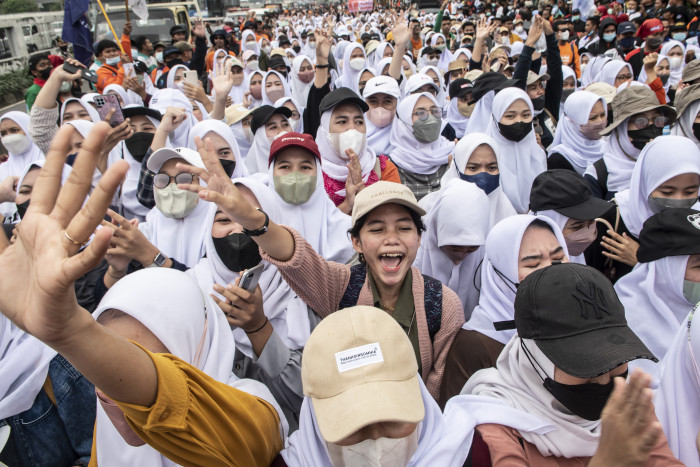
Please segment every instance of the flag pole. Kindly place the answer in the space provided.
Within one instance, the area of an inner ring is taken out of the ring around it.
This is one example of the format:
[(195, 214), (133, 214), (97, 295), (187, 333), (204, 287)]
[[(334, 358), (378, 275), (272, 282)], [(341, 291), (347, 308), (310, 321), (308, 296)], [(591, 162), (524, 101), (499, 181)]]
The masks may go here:
[(125, 6), (126, 22), (130, 22), (129, 5), (129, 0), (124, 0)]
[(97, 2), (106, 20), (111, 31), (122, 54), (126, 54), (123, 48), (119, 37), (117, 36), (115, 31), (109, 19), (101, 1), (102, 0), (97, 0)]

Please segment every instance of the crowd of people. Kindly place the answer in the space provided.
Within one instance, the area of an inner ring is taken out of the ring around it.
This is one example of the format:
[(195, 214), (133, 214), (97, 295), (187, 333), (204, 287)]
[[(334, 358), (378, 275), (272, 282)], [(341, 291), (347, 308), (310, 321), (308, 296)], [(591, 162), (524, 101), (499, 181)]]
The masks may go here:
[(696, 59), (700, 12), (678, 0), (597, 1), (588, 11), (573, 10), (565, 1), (445, 2), (436, 14), (398, 6), (351, 13), (342, 5), (318, 5), (225, 22), (214, 31), (198, 20), (171, 28), (171, 42), (152, 42), (125, 24), (119, 42), (97, 37), (91, 66), (75, 61), (63, 41), (60, 55), (32, 55), (26, 111), (1, 114), (0, 219), (0, 462), (10, 466), (134, 465), (353, 466), (700, 466), (700, 325), (691, 326), (700, 290), (700, 55)]

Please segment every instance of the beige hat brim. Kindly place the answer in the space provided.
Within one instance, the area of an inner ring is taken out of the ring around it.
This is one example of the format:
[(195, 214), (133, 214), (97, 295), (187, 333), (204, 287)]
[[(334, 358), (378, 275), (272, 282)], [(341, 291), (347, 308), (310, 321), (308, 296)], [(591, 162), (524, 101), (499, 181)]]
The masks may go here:
[(377, 197), (374, 203), (369, 203), (361, 209), (359, 209), (355, 212), (352, 213), (352, 225), (354, 226), (357, 220), (364, 216), (376, 208), (385, 204), (395, 203), (406, 207), (415, 212), (422, 217), (426, 214), (426, 211), (418, 204), (402, 198), (385, 198)]
[(368, 382), (349, 389), (335, 396), (323, 399), (311, 397), (314, 410), (319, 429), (324, 440), (329, 443), (337, 443), (362, 428), (373, 423), (390, 421), (412, 423), (419, 423), (425, 418), (425, 410), (417, 374), (405, 381), (390, 381)]
[(624, 114), (621, 116), (616, 116), (610, 125), (599, 132), (599, 135), (606, 136), (612, 132), (617, 127), (625, 121), (625, 120), (633, 115), (657, 109), (663, 111), (665, 115), (671, 116), (672, 121), (676, 119), (677, 114), (674, 108), (667, 105), (658, 104), (656, 105), (652, 105), (638, 109), (634, 109), (634, 112)]

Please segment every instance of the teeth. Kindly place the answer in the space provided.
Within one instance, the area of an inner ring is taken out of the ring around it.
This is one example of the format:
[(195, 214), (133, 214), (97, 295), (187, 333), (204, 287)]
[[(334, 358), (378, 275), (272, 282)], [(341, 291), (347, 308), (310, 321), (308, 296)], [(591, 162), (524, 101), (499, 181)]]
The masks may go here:
[(389, 257), (403, 257), (403, 254), (397, 253), (393, 254), (384, 254), (380, 256)]

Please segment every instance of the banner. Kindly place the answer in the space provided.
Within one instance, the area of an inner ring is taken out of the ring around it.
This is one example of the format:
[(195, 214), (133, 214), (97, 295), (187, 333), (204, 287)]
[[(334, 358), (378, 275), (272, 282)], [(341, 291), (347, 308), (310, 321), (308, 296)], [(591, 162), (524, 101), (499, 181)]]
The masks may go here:
[(92, 38), (88, 24), (86, 14), (88, 10), (89, 0), (66, 0), (65, 2), (63, 27), (62, 32), (62, 39), (67, 42), (72, 43), (75, 58), (82, 63), (89, 67), (93, 55), (92, 42)]
[(349, 12), (369, 12), (373, 11), (373, 0), (349, 0), (348, 7)]

